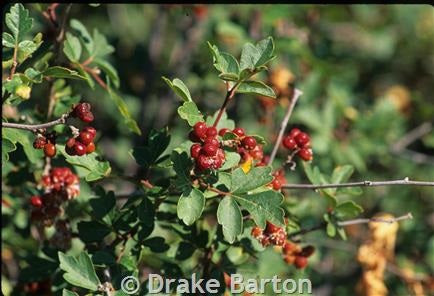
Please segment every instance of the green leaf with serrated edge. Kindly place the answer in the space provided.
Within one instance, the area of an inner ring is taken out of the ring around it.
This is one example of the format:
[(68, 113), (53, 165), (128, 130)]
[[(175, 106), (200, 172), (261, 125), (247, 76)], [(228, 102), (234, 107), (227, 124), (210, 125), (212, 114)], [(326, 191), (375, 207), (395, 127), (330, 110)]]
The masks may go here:
[(45, 76), (56, 78), (60, 78), (75, 79), (84, 80), (87, 79), (83, 76), (79, 75), (77, 71), (71, 70), (70, 69), (58, 66), (54, 66), (48, 68), (41, 73)]
[(120, 84), (120, 80), (116, 69), (108, 62), (102, 59), (96, 58), (92, 61), (109, 77), (110, 80), (116, 88), (119, 88)]
[(197, 106), (194, 102), (190, 101), (188, 102), (184, 102), (183, 105), (178, 108), (178, 113), (182, 119), (187, 120), (187, 121), (190, 126), (194, 126), (197, 122), (202, 121), (204, 121), (203, 116), (199, 110), (198, 110)]
[(242, 233), (243, 225), (243, 221), (241, 211), (236, 201), (231, 196), (227, 196), (220, 201), (217, 212), (217, 216), (218, 222), (222, 226), (224, 238), (231, 244), (235, 241), (236, 237)]
[(23, 5), (19, 3), (17, 3), (10, 8), (10, 12), (6, 14), (5, 21), (7, 27), (8, 27), (15, 39), (15, 44), (18, 44), (26, 33), (29, 32), (32, 27), (33, 19), (29, 17), (29, 10), (25, 9)]
[(276, 96), (273, 89), (262, 82), (258, 81), (245, 81), (240, 84), (236, 91), (239, 93), (252, 94), (264, 96), (272, 98), (276, 98)]
[[(229, 120), (226, 112), (223, 112), (223, 113), (219, 122), (217, 125), (217, 130), (219, 130), (223, 128), (226, 128), (231, 130), (235, 128), (235, 122), (232, 120), (230, 118)], [(207, 126), (212, 126), (216, 119), (219, 111), (216, 111), (213, 116), (207, 116), (206, 121)]]
[(9, 140), (4, 138), (2, 140), (2, 167), (9, 159), (9, 153), (15, 150), (16, 150), (16, 145)]
[(240, 69), (243, 70), (247, 68), (252, 69), (256, 68), (255, 67), (256, 62), (259, 58), (259, 54), (260, 54), (258, 50), (254, 45), (250, 43), (247, 43), (243, 46), (240, 59)]
[(232, 187), (230, 188), (232, 193), (238, 194), (247, 192), (267, 184), (271, 182), (274, 179), (271, 175), (271, 167), (264, 166), (262, 167), (255, 167), (250, 170), (247, 174), (240, 168), (233, 171), (232, 176)]
[(78, 257), (68, 256), (61, 252), (58, 252), (59, 261), (60, 263), (59, 267), (65, 272), (63, 276), (66, 281), (75, 286), (76, 286), (88, 289), (92, 291), (97, 291), (99, 286), (101, 283), (97, 276), (92, 262), (89, 256), (86, 252), (81, 252)]
[(358, 216), (359, 214), (363, 212), (363, 208), (359, 205), (357, 204), (353, 201), (345, 201), (341, 203), (340, 203), (336, 206), (334, 210), (337, 216), (342, 219), (345, 218), (350, 218)]
[(62, 292), (62, 296), (78, 296), (80, 295), (75, 292), (65, 289), (63, 289)]
[(78, 33), (87, 52), (90, 55), (93, 51), (94, 44), (92, 36), (89, 33), (87, 29), (81, 22), (76, 19), (71, 19), (70, 23), (71, 29), (75, 30)]
[(148, 167), (154, 164), (163, 153), (169, 145), (170, 139), (170, 135), (167, 128), (164, 128), (159, 131), (152, 129), (148, 135), (147, 142), (145, 146), (137, 147), (133, 148), (132, 155), (135, 159), (138, 164), (142, 166)]
[(136, 121), (133, 119), (130, 113), (124, 100), (113, 90), (109, 87), (108, 86), (108, 91), (110, 95), (110, 97), (114, 102), (122, 116), (123, 116), (125, 125), (129, 128), (129, 130), (139, 135), (141, 135), (141, 131), (138, 126)]
[(71, 164), (85, 169), (87, 173), (86, 178), (87, 181), (95, 181), (105, 177), (109, 175), (111, 171), (110, 163), (106, 161), (99, 161), (97, 158), (97, 154), (96, 152), (88, 154), (81, 156), (71, 156), (65, 152), (64, 145), (60, 145), (56, 145), (57, 150), (64, 156), (66, 161)]
[(218, 170), (222, 171), (230, 169), (238, 165), (240, 161), (241, 157), (240, 157), (239, 153), (225, 151), (225, 161), (221, 168)]
[(187, 87), (180, 79), (176, 78), (171, 81), (167, 78), (163, 76), (162, 78), (167, 84), (175, 93), (176, 95), (186, 102), (192, 102), (191, 94), (190, 93)]
[(9, 140), (14, 144), (19, 143), (23, 148), (24, 152), (31, 163), (34, 164), (38, 163), (42, 159), (43, 155), (43, 151), (38, 149), (34, 149), (32, 144), (33, 140), (33, 134), (27, 131), (15, 129), (7, 128), (2, 127), (2, 137)]
[(208, 45), (210, 49), (213, 56), (213, 64), (216, 69), (223, 74), (230, 74), (234, 75), (238, 78), (239, 69), (239, 65), (237, 60), (231, 55), (229, 54), (230, 53), (220, 52), (216, 45), (211, 45), (208, 41)]
[(26, 41), (21, 41), (18, 46), (18, 50), (17, 57), (18, 62), (21, 63), (29, 57), (33, 53), (37, 50), (40, 44), (37, 44), (32, 41), (28, 40), (24, 40)]
[(171, 153), (171, 159), (173, 163), (173, 168), (176, 173), (176, 178), (175, 183), (176, 187), (182, 191), (187, 191), (191, 189), (191, 182), (189, 173), (193, 165), (193, 163), (191, 159), (187, 153), (176, 149)]
[(257, 225), (261, 228), (265, 228), (266, 224), (266, 221), (270, 221), (272, 223), (280, 226), (284, 226), (284, 210), (280, 206), (283, 200), (283, 196), (281, 193), (271, 190), (253, 194), (231, 194), (241, 206), (249, 212)]
[(114, 47), (108, 43), (106, 37), (102, 34), (95, 28), (93, 32), (93, 46), (91, 56), (96, 57), (102, 57), (114, 52)]
[(178, 218), (182, 220), (186, 225), (192, 225), (196, 220), (200, 218), (205, 205), (205, 199), (203, 194), (200, 190), (193, 188), (188, 195), (181, 195), (178, 201), (177, 208), (177, 214)]
[[(231, 187), (231, 174), (225, 172), (219, 171), (218, 175), (218, 179), (217, 182), (212, 184), (213, 187), (218, 189), (222, 191), (228, 192), (230, 187)], [(204, 193), (205, 198), (209, 198), (214, 197), (218, 195), (215, 191), (207, 190)]]
[(75, 36), (68, 32), (66, 34), (66, 38), (63, 44), (63, 51), (69, 60), (73, 62), (79, 62), (81, 56), (82, 50), (81, 44), (79, 38), (75, 37)]
[(268, 37), (268, 38), (262, 40), (257, 43), (256, 47), (260, 53), (259, 59), (256, 62), (255, 67), (257, 68), (267, 63), (272, 59), (274, 58), (273, 54), (274, 50), (274, 42), (272, 37)]
[(10, 34), (6, 32), (3, 32), (2, 37), (2, 46), (8, 47), (10, 48), (14, 48), (15, 46), (15, 41), (14, 37)]
[(276, 56), (273, 56), (274, 48), (274, 43), (272, 37), (269, 37), (265, 39), (258, 42), (256, 46), (250, 43), (247, 43), (243, 46), (240, 61), (240, 66), (241, 70), (248, 69), (254, 69), (262, 67), (265, 64), (272, 60)]
[(42, 73), (32, 68), (27, 68), (24, 73), (25, 74), (20, 76), (23, 80), (27, 80), (28, 82), (37, 83), (41, 83), (42, 81), (43, 76)]
[(108, 226), (100, 222), (96, 221), (80, 221), (77, 226), (79, 237), (82, 241), (86, 243), (97, 242), (101, 242), (104, 238), (106, 235), (110, 234), (111, 230)]

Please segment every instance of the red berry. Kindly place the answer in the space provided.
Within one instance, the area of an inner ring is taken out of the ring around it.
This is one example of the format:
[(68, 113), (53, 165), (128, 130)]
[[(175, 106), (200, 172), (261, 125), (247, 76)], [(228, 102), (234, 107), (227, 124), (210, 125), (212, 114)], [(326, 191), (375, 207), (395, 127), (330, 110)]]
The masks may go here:
[(193, 127), (194, 134), (199, 138), (203, 139), (204, 138), (205, 138), (207, 130), (207, 126), (206, 126), (205, 122), (197, 122)]
[(286, 136), (285, 138), (284, 136), (283, 143), (284, 147), (290, 150), (293, 150), (297, 148), (297, 144), (295, 140), (290, 136)]
[(75, 107), (73, 111), (73, 115), (77, 117), (83, 121), (88, 123), (93, 121), (94, 119), (94, 117), (91, 111), (91, 105), (88, 103), (80, 103)]
[(304, 257), (309, 257), (314, 253), (315, 249), (313, 246), (309, 245), (310, 246), (303, 247), (303, 248), (300, 255)]
[(86, 146), (83, 144), (79, 142), (76, 142), (74, 146), (75, 154), (79, 156), (81, 156), (85, 154), (86, 152)]
[(290, 131), (289, 136), (293, 138), (299, 134), (301, 132), (300, 129), (296, 128), (294, 128)]
[(262, 229), (256, 226), (252, 228), (251, 235), (256, 238), (257, 238), (263, 234), (263, 233)]
[(200, 154), (196, 160), (197, 167), (199, 170), (203, 170), (210, 169), (213, 163), (214, 162), (212, 158), (201, 154), (201, 156)]
[[(65, 152), (69, 155), (71, 156), (75, 156), (76, 154), (74, 147), (75, 146), (71, 147), (66, 146), (65, 148)], [(74, 143), (75, 145), (75, 140)]]
[(87, 132), (81, 131), (79, 135), (79, 140), (82, 144), (87, 145), (91, 143), (93, 139), (93, 138), (92, 134), (91, 134)]
[(256, 147), (257, 143), (254, 137), (248, 136), (244, 138), (241, 143), (242, 143), (243, 147), (248, 150), (252, 150)]
[(284, 256), (284, 261), (288, 264), (293, 264), (295, 260), (295, 256), (291, 255), (288, 255)]
[(217, 129), (215, 127), (211, 126), (212, 127), (208, 127), (206, 131), (206, 136), (209, 137), (216, 137), (217, 135)]
[(92, 127), (88, 126), (86, 127), (84, 127), (82, 131), (85, 132), (90, 133), (92, 136), (92, 141), (96, 135), (96, 129)]
[(222, 137), (228, 132), (230, 132), (230, 129), (226, 128), (222, 128), (222, 130), (221, 128), (218, 134)]
[(283, 246), (283, 252), (284, 254), (288, 254), (292, 253), (293, 249), (294, 251), (296, 246), (292, 243), (288, 241), (287, 240)]
[(258, 145), (254, 148), (254, 149), (249, 152), (249, 153), (253, 158), (253, 159), (257, 160), (261, 160), (263, 157), (263, 151), (262, 146)]
[(43, 149), (46, 143), (47, 142), (45, 137), (38, 137), (34, 140), (33, 145), (33, 147), (36, 149)]
[(306, 257), (300, 256), (296, 256), (294, 263), (294, 264), (297, 269), (301, 269), (305, 267), (307, 265), (308, 261)]
[(191, 157), (196, 159), (200, 154), (201, 148), (202, 148), (200, 144), (193, 144), (190, 149), (190, 153)]
[(268, 234), (270, 234), (278, 232), (278, 231), (282, 228), (275, 225), (270, 222), (267, 221), (266, 224), (265, 232)]
[(201, 142), (201, 139), (197, 136), (196, 135), (194, 131), (192, 131), (189, 133), (189, 137), (190, 141), (195, 142)]
[(265, 247), (269, 245), (270, 245), (270, 240), (268, 236), (266, 236), (262, 238), (261, 243), (263, 247)]
[(238, 136), (241, 137), (245, 135), (245, 132), (243, 128), (237, 127), (239, 128), (235, 128), (232, 132)]
[(218, 148), (219, 147), (211, 144), (205, 144), (202, 148), (201, 152), (205, 155), (208, 156), (215, 156), (217, 152)]
[(309, 148), (302, 148), (297, 154), (300, 158), (306, 161), (309, 161), (313, 159), (313, 154), (311, 149)]
[(207, 144), (219, 147), (219, 141), (215, 138), (208, 137), (204, 142), (204, 145), (208, 145)]
[(86, 154), (89, 154), (94, 152), (96, 148), (94, 143), (92, 142), (90, 142), (86, 147)]
[(272, 181), (272, 185), (273, 189), (277, 191), (281, 189), (282, 185), (282, 184), (278, 178), (276, 178)]
[(44, 153), (46, 157), (54, 157), (56, 154), (56, 149), (55, 145), (54, 145), (51, 143), (47, 143), (44, 147)]
[(310, 138), (309, 135), (303, 132), (299, 132), (294, 138), (296, 142), (299, 146), (303, 147), (309, 143), (310, 142)]
[(73, 147), (76, 141), (75, 142), (75, 138), (69, 138), (66, 143), (66, 147), (71, 148)]
[(89, 112), (86, 113), (82, 116), (79, 118), (84, 122), (89, 123), (93, 121), (94, 119), (93, 113)]
[(42, 204), (42, 200), (40, 196), (33, 196), (30, 198), (30, 202), (32, 206), (36, 208), (40, 208), (41, 207), (43, 203)]

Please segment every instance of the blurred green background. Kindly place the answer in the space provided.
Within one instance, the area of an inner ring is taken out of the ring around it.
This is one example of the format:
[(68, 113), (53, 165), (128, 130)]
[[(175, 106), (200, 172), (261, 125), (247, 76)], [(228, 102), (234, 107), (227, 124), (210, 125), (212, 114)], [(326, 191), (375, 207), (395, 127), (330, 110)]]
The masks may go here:
[[(69, 18), (78, 18), (90, 30), (97, 27), (116, 49), (110, 61), (118, 71), (121, 82), (120, 90), (144, 136), (140, 137), (129, 132), (117, 118), (117, 109), (102, 88), (80, 90), (83, 99), (91, 102), (95, 109), (96, 119), (95, 125), (101, 135), (98, 147), (116, 170), (126, 175), (132, 175), (138, 168), (126, 151), (143, 142), (150, 129), (168, 126), (172, 136), (171, 149), (185, 140), (189, 127), (175, 115), (179, 102), (160, 76), (180, 78), (185, 82), (203, 113), (212, 114), (221, 106), (225, 93), (224, 84), (217, 78), (206, 40), (238, 57), (244, 43), (274, 36), (277, 57), (272, 63), (270, 71), (283, 67), (290, 71), (292, 84), (304, 92), (297, 104), (289, 125), (305, 128), (311, 135), (315, 163), (324, 173), (331, 173), (336, 165), (352, 164), (357, 169), (351, 180), (376, 180), (397, 179), (434, 180), (434, 136), (432, 131), (410, 144), (409, 151), (392, 152), (394, 145), (411, 130), (434, 119), (434, 8), (427, 5), (359, 5), (345, 6), (323, 5), (168, 5), (110, 4), (93, 7), (82, 4), (73, 4)], [(364, 207), (366, 218), (384, 210), (397, 216), (412, 212), (414, 219), (400, 224), (396, 247), (396, 265), (413, 269), (417, 273), (434, 275), (434, 191), (432, 187), (378, 187), (364, 189), (364, 193), (353, 199)], [(305, 271), (299, 271), (285, 266), (278, 253), (268, 250), (260, 255), (257, 265), (244, 267), (260, 275), (275, 274), (311, 278), (316, 295), (351, 295), (362, 271), (355, 259), (357, 248), (367, 237), (367, 226), (350, 228), (348, 241), (332, 240), (322, 232), (314, 232), (304, 237), (303, 242), (315, 245), (318, 251)], [(238, 95), (227, 111), (229, 116), (252, 134), (264, 135), (269, 143), (276, 135), (289, 100), (281, 95), (271, 110), (254, 97)], [(291, 211), (298, 216), (303, 227), (314, 225), (322, 219), (326, 203), (315, 193), (308, 191), (291, 191), (286, 194)], [(402, 279), (392, 272), (386, 272), (386, 283), (391, 295), (409, 295)], [(41, 5), (27, 5), (36, 21), (34, 31), (49, 35), (49, 27), (38, 11)], [(287, 171), (288, 183), (308, 182), (300, 166), (296, 171)], [(45, 108), (46, 100), (42, 98), (22, 105), (22, 114), (34, 107)], [(121, 193), (130, 191), (126, 183), (106, 185)], [(47, 92), (35, 87), (33, 97)], [(269, 153), (272, 145), (263, 148)], [(76, 91), (81, 87), (74, 82)]]

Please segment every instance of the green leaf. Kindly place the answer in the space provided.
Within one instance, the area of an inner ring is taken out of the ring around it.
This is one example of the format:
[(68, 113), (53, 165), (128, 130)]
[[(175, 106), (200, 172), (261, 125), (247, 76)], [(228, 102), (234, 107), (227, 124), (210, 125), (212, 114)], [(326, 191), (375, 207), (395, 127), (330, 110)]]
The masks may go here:
[(187, 121), (190, 126), (194, 126), (197, 122), (202, 121), (204, 121), (203, 116), (199, 110), (198, 110), (197, 106), (194, 102), (190, 101), (188, 102), (184, 102), (183, 105), (178, 108), (178, 113), (182, 119), (187, 120)]
[(358, 216), (359, 214), (363, 212), (363, 208), (359, 205), (352, 201), (345, 201), (339, 204), (338, 204), (334, 210), (335, 211), (337, 216), (342, 219), (345, 218), (350, 218)]
[(80, 38), (85, 48), (90, 56), (93, 51), (94, 44), (93, 39), (86, 28), (81, 22), (76, 19), (71, 19), (70, 24), (71, 28), (77, 32), (80, 36)]
[(256, 46), (250, 43), (246, 43), (243, 47), (240, 60), (240, 66), (241, 70), (248, 69), (254, 70), (262, 66), (274, 58), (273, 54), (274, 50), (274, 43), (272, 37), (269, 37), (265, 39), (258, 42)]
[(64, 145), (60, 145), (56, 145), (57, 150), (61, 152), (61, 153), (65, 158), (67, 162), (73, 165), (84, 169), (86, 173), (86, 181), (90, 182), (98, 180), (109, 175), (111, 171), (110, 165), (108, 161), (99, 161), (96, 153), (87, 154), (82, 156), (71, 156), (65, 152)]
[(2, 139), (2, 166), (9, 160), (9, 156), (8, 153), (13, 151), (16, 150), (16, 147), (14, 143), (7, 139)]
[[(223, 112), (223, 113), (220, 120), (217, 125), (217, 130), (219, 130), (223, 128), (227, 128), (231, 130), (233, 130), (235, 127), (235, 122), (232, 120), (230, 118), (229, 120), (226, 112)], [(207, 116), (206, 120), (206, 124), (209, 126), (213, 125), (217, 117), (219, 111), (216, 111), (213, 116)]]
[(113, 84), (116, 88), (119, 88), (120, 84), (120, 80), (116, 69), (108, 62), (102, 59), (96, 58), (93, 61), (108, 77)]
[(7, 26), (11, 32), (15, 39), (15, 44), (18, 44), (26, 33), (29, 32), (32, 27), (33, 19), (29, 17), (29, 10), (25, 9), (23, 5), (18, 3), (11, 7), (10, 12), (6, 14), (5, 21)]
[(111, 230), (108, 226), (102, 223), (95, 221), (80, 221), (77, 226), (79, 235), (79, 237), (82, 241), (86, 243), (97, 242), (101, 242), (104, 238), (106, 235), (110, 234)]
[(166, 128), (159, 131), (153, 130), (149, 133), (146, 146), (139, 147), (135, 147), (132, 152), (132, 155), (135, 159), (137, 163), (142, 166), (148, 167), (152, 165), (157, 161), (161, 154), (165, 151), (169, 144), (170, 140), (170, 136), (168, 132), (167, 128)]
[(97, 276), (92, 262), (89, 256), (86, 252), (81, 252), (77, 258), (72, 256), (68, 256), (61, 252), (58, 252), (58, 255), (60, 263), (60, 267), (65, 273), (63, 276), (66, 281), (75, 286), (81, 287), (93, 291), (97, 291), (100, 284), (100, 281)]
[(208, 41), (208, 45), (212, 53), (213, 57), (213, 64), (216, 69), (223, 74), (232, 74), (235, 78), (236, 76), (235, 82), (238, 78), (238, 75), (240, 70), (239, 67), (240, 67), (237, 60), (231, 55), (229, 53), (221, 52), (219, 50), (216, 45), (211, 45)]
[(63, 289), (62, 292), (62, 296), (78, 296), (80, 295), (75, 292), (65, 289)]
[(24, 40), (26, 41), (21, 41), (18, 46), (18, 50), (17, 57), (18, 62), (21, 63), (29, 57), (33, 53), (37, 50), (40, 44), (37, 44), (32, 41), (28, 40)]
[(191, 94), (190, 93), (187, 87), (180, 79), (176, 78), (171, 81), (167, 78), (163, 76), (162, 78), (175, 93), (178, 97), (180, 97), (183, 101), (188, 102), (192, 102)]
[(218, 170), (222, 171), (230, 169), (238, 165), (240, 161), (241, 157), (239, 153), (233, 152), (225, 151), (225, 161), (221, 168)]
[(143, 245), (148, 247), (150, 248), (152, 252), (159, 253), (161, 253), (167, 251), (170, 247), (169, 245), (165, 243), (165, 241), (163, 237), (153, 237), (149, 239), (148, 239), (143, 242)]
[(342, 239), (345, 240), (347, 239), (346, 233), (344, 228), (340, 227), (335, 228), (337, 229), (337, 232)]
[(336, 227), (335, 225), (331, 223), (327, 223), (326, 231), (328, 236), (333, 237), (336, 235)]
[(237, 81), (239, 80), (239, 76), (235, 74), (231, 73), (221, 73), (220, 75), (219, 73), (219, 78), (223, 79), (221, 80), (230, 81)]
[(28, 82), (37, 83), (41, 83), (42, 81), (43, 76), (42, 73), (32, 68), (27, 68), (24, 73), (24, 77), (22, 76), (21, 76), (23, 80), (27, 80)]
[(14, 144), (19, 143), (23, 148), (24, 152), (31, 163), (35, 164), (39, 162), (43, 156), (43, 151), (33, 148), (33, 135), (27, 131), (15, 129), (6, 128), (2, 128), (2, 137), (8, 140)]
[(173, 168), (176, 173), (176, 179), (175, 183), (177, 188), (184, 192), (185, 191), (189, 191), (191, 187), (190, 173), (193, 163), (191, 159), (187, 153), (174, 150), (171, 155), (171, 159), (173, 163)]
[(87, 79), (85, 77), (78, 74), (77, 71), (71, 70), (70, 69), (58, 66), (54, 66), (48, 68), (41, 73), (45, 76), (56, 78), (60, 78), (75, 79), (83, 80)]
[(190, 192), (188, 196), (184, 195), (184, 194), (179, 198), (177, 208), (177, 212), (178, 218), (182, 220), (186, 225), (192, 225), (201, 215), (205, 205), (205, 199), (203, 193), (199, 190), (194, 188)]
[(141, 135), (141, 131), (138, 126), (137, 123), (132, 117), (130, 113), (124, 100), (114, 91), (109, 87), (108, 90), (110, 96), (118, 108), (119, 112), (123, 116), (125, 125), (129, 128), (129, 130), (139, 135)]
[(245, 81), (247, 82), (242, 82), (237, 89), (237, 93), (242, 93), (260, 95), (272, 98), (276, 98), (276, 96), (273, 89), (262, 82), (258, 81)]
[(91, 54), (94, 57), (102, 57), (114, 52), (114, 47), (110, 45), (107, 41), (106, 37), (102, 34), (96, 29), (94, 29), (93, 34), (93, 46)]
[(235, 194), (245, 193), (249, 191), (253, 190), (269, 183), (274, 179), (271, 175), (271, 167), (267, 166), (261, 167), (253, 167), (246, 175), (241, 168), (234, 170), (232, 174), (232, 183), (231, 192)]
[(92, 212), (94, 216), (98, 219), (102, 219), (106, 216), (110, 214), (115, 209), (116, 203), (116, 198), (113, 191), (111, 191), (106, 194), (102, 191), (98, 198), (93, 198), (89, 200), (89, 203), (92, 209)]
[(137, 209), (137, 215), (140, 222), (146, 225), (152, 225), (154, 222), (154, 218), (155, 212), (153, 203), (146, 197), (146, 196), (142, 198), (142, 200)]
[(241, 211), (236, 201), (231, 196), (227, 196), (220, 201), (217, 212), (218, 223), (222, 226), (224, 238), (231, 244), (235, 241), (236, 237), (242, 233), (243, 225), (243, 221)]
[(332, 174), (331, 181), (331, 183), (341, 183), (346, 182), (353, 173), (354, 171), (354, 167), (351, 165), (345, 165), (341, 166), (337, 166), (334, 170)]
[(283, 200), (283, 196), (281, 193), (271, 190), (258, 193), (248, 195), (248, 194), (239, 195), (231, 194), (241, 206), (249, 212), (257, 225), (262, 228), (265, 228), (266, 224), (266, 221), (270, 221), (272, 223), (280, 226), (284, 226), (284, 210), (280, 206)]
[(81, 44), (79, 38), (75, 37), (75, 36), (68, 32), (66, 34), (66, 38), (63, 44), (63, 51), (70, 61), (75, 62), (79, 62), (81, 56), (82, 50)]
[(2, 46), (8, 47), (10, 48), (14, 48), (15, 46), (15, 41), (14, 37), (10, 34), (6, 32), (3, 32), (2, 37)]

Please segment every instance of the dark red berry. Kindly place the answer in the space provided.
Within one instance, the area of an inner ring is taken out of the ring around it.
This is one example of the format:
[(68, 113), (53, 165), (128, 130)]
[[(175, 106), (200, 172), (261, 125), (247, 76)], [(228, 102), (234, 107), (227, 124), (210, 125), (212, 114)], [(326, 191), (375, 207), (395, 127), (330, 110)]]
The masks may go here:
[(237, 127), (239, 128), (235, 128), (232, 132), (237, 135), (237, 136), (242, 137), (245, 135), (245, 132), (243, 128)]
[(44, 153), (46, 157), (54, 157), (56, 154), (56, 149), (55, 145), (54, 145), (51, 143), (47, 143), (44, 147)]
[(80, 103), (75, 107), (73, 111), (73, 115), (77, 117), (81, 120), (87, 123), (92, 122), (94, 119), (94, 117), (91, 111), (91, 107), (89, 103)]
[(85, 132), (90, 133), (92, 136), (92, 141), (95, 138), (96, 134), (96, 129), (92, 127), (88, 126), (86, 127), (84, 127), (82, 131)]
[[(76, 155), (74, 147), (74, 144), (72, 147), (68, 147), (68, 146), (65, 147), (65, 151), (68, 155), (73, 156), (75, 156)], [(75, 140), (74, 143), (75, 145)]]
[(223, 129), (220, 129), (218, 134), (223, 137), (225, 133), (226, 134), (228, 132), (230, 132), (230, 129), (226, 128), (221, 128)]
[(217, 129), (215, 127), (211, 126), (212, 127), (208, 127), (206, 131), (206, 136), (209, 137), (216, 137), (217, 135)]
[(217, 152), (218, 148), (218, 146), (210, 144), (205, 144), (202, 148), (201, 152), (205, 155), (208, 156), (215, 156)]
[(79, 142), (76, 142), (74, 146), (75, 154), (79, 156), (81, 156), (85, 154), (86, 154), (86, 146), (83, 144)]
[(94, 143), (92, 142), (90, 142), (86, 147), (86, 154), (89, 154), (94, 152), (96, 148)]
[(288, 241), (287, 240), (283, 246), (283, 253), (285, 254), (289, 254), (296, 249), (296, 245)]
[(193, 144), (190, 149), (190, 153), (191, 157), (196, 159), (200, 154), (201, 148), (202, 148), (200, 144)]
[(79, 140), (82, 144), (87, 145), (91, 143), (93, 139), (93, 137), (90, 133), (82, 131), (83, 132), (80, 132), (79, 136)]
[(282, 227), (279, 227), (268, 221), (266, 223), (266, 227), (265, 232), (268, 234), (270, 234), (278, 232), (281, 228)]
[(205, 122), (197, 122), (193, 127), (194, 132), (197, 137), (202, 139), (205, 138), (207, 130), (207, 126), (206, 126)]
[(296, 142), (299, 146), (303, 147), (309, 143), (310, 142), (310, 138), (307, 133), (301, 132), (300, 131), (294, 138)]
[(310, 246), (303, 247), (303, 248), (300, 255), (305, 257), (309, 257), (314, 253), (315, 249), (313, 246), (309, 245)]
[(45, 137), (38, 137), (34, 140), (33, 145), (33, 147), (36, 149), (43, 149), (45, 145), (47, 142)]
[(33, 196), (30, 198), (30, 202), (32, 206), (36, 208), (40, 208), (41, 207), (43, 203), (42, 204), (42, 200), (40, 196)]
[(297, 269), (301, 269), (305, 267), (306, 267), (306, 266), (308, 262), (307, 258), (302, 256), (296, 256), (294, 263), (294, 264)]
[(192, 131), (189, 133), (189, 137), (190, 141), (195, 142), (201, 142), (201, 139), (196, 135), (194, 131)]
[(298, 135), (301, 131), (297, 128), (294, 128), (290, 131), (289, 136), (293, 138)]
[(289, 136), (284, 137), (283, 141), (282, 141), (285, 148), (290, 149), (288, 150), (293, 150), (297, 148), (297, 144), (293, 137)]
[(297, 154), (300, 158), (306, 161), (309, 161), (313, 159), (313, 154), (311, 149), (309, 148), (302, 148)]
[(212, 158), (201, 154), (201, 156), (200, 154), (196, 160), (197, 166), (197, 167), (199, 170), (203, 170), (210, 169), (213, 163), (214, 162)]
[(256, 147), (257, 143), (254, 137), (248, 136), (244, 138), (241, 143), (242, 143), (243, 147), (248, 150), (252, 150)]
[(205, 139), (204, 143), (206, 146), (207, 144), (219, 147), (219, 141), (215, 138), (206, 138), (206, 141)]

